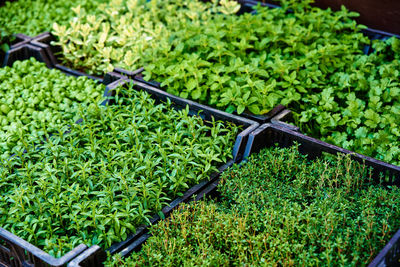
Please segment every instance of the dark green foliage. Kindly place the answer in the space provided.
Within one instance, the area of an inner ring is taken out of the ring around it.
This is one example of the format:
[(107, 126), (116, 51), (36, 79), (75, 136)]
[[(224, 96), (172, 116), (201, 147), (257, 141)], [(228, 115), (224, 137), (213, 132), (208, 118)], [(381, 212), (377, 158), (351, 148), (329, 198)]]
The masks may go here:
[(105, 87), (86, 77), (78, 77), (68, 76), (60, 71), (47, 68), (45, 64), (37, 61), (33, 58), (29, 60), (21, 61), (16, 61), (12, 67), (8, 67), (0, 68), (0, 151), (2, 160), (8, 158), (12, 153), (16, 153), (23, 150), (25, 141), (31, 137), (41, 137), (47, 132), (51, 133), (66, 123), (73, 123), (80, 118), (77, 113), (77, 105), (95, 105), (100, 99)]
[(123, 89), (123, 97), (116, 98), (118, 104), (106, 107), (98, 106), (80, 109), (80, 115), (83, 119), (82, 123), (60, 128), (59, 133), (49, 138), (48, 142), (33, 147), (26, 147), (28, 152), (11, 158), (0, 167), (0, 226), (36, 245), (53, 255), (59, 256), (81, 243), (89, 245), (98, 244), (105, 248), (117, 241), (121, 241), (140, 224), (144, 223), (164, 206), (191, 186), (206, 178), (232, 156), (232, 149), (238, 129), (236, 126), (213, 121), (206, 125), (200, 117), (188, 115), (188, 108), (180, 111), (173, 109), (170, 102), (157, 105), (148, 93)]
[(398, 77), (400, 73), (400, 39), (392, 38), (384, 42), (376, 41), (373, 46), (376, 50), (373, 54), (360, 56), (355, 59), (353, 64), (349, 65), (342, 71), (335, 73), (331, 78), (332, 83), (319, 94), (306, 95), (303, 100), (307, 105), (303, 111), (295, 109), (297, 111), (295, 120), (302, 130), (308, 134), (339, 146), (395, 164), (400, 166), (400, 131), (399, 127), (400, 117), (400, 86)]
[[(370, 178), (370, 170), (358, 163), (351, 161), (349, 157), (339, 156), (333, 160), (321, 160), (311, 161), (299, 153), (296, 146), (288, 149), (274, 148), (263, 149), (258, 155), (251, 156), (248, 162), (240, 167), (236, 165), (223, 174), (219, 190), (222, 196), (222, 203), (204, 202), (183, 206), (168, 220), (163, 221), (151, 228), (153, 235), (144, 246), (141, 252), (133, 254), (124, 264), (131, 266), (205, 266), (329, 266), (360, 266), (367, 265), (385, 245), (400, 226), (400, 206), (398, 202), (400, 191), (398, 187), (387, 187), (374, 183)], [(118, 256), (106, 264), (116, 265), (122, 261)]]
[[(300, 3), (283, 8), (273, 9), (258, 6), (256, 15), (247, 13), (240, 16), (233, 15), (215, 14), (210, 19), (202, 21), (185, 22), (185, 27), (181, 26), (168, 41), (170, 45), (159, 45), (156, 56), (157, 60), (145, 67), (145, 79), (152, 79), (162, 82), (162, 86), (169, 92), (217, 106), (231, 112), (237, 109), (239, 114), (246, 110), (256, 114), (265, 114), (277, 104), (293, 104), (302, 108), (302, 98), (309, 93), (318, 93), (327, 86), (330, 76), (354, 60), (355, 56), (362, 54), (362, 48), (369, 40), (358, 31), (364, 27), (356, 25), (352, 18), (355, 14), (344, 9), (339, 12), (326, 11)], [(296, 6), (296, 12), (288, 14), (287, 9)]]

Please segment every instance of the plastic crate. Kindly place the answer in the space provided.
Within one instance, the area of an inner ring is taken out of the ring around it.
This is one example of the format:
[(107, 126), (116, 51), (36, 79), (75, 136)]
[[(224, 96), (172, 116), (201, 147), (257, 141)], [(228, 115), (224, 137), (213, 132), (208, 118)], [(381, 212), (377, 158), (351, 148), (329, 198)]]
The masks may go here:
[[(259, 152), (262, 148), (271, 147), (276, 145), (283, 148), (292, 146), (296, 141), (299, 145), (299, 152), (307, 155), (309, 159), (313, 159), (321, 157), (325, 154), (335, 155), (339, 153), (351, 155), (352, 159), (374, 168), (373, 176), (376, 180), (381, 172), (387, 175), (392, 179), (386, 181), (386, 184), (400, 186), (400, 167), (396, 166), (347, 150), (341, 148), (324, 142), (320, 140), (306, 136), (298, 132), (286, 127), (282, 124), (271, 123), (267, 123), (262, 125), (255, 131), (250, 134), (245, 153), (243, 158), (246, 158), (252, 154)], [(392, 238), (369, 265), (371, 267), (400, 266), (400, 229)], [(218, 196), (217, 190), (219, 178), (202, 191), (202, 194), (214, 195)]]
[[(2, 228), (0, 228), (0, 266), (65, 266), (70, 261), (88, 248), (86, 245), (82, 244), (79, 245), (61, 257), (60, 258), (56, 258), (17, 236)], [(34, 56), (38, 61), (43, 62), (49, 67), (49, 60), (45, 52), (42, 48), (36, 47), (30, 44), (24, 42), (13, 47), (7, 52), (4, 62), (4, 66), (10, 66), (17, 60), (24, 60)], [(71, 75), (70, 73), (66, 73), (67, 75)], [(30, 39), (25, 41), (30, 42)]]
[[(254, 11), (253, 7), (259, 4), (271, 8), (279, 8), (281, 7), (275, 3), (277, 2), (269, 1), (243, 0), (237, 0), (241, 4), (241, 8), (238, 14), (241, 14), (247, 12), (253, 13)], [(119, 73), (137, 81), (159, 88), (160, 88), (161, 81), (145, 81), (143, 78), (143, 73), (144, 69), (143, 67), (133, 71), (134, 72), (118, 69), (116, 69), (113, 71)], [(245, 112), (239, 115), (255, 121), (261, 123), (265, 123), (270, 122), (271, 118), (277, 114), (285, 108), (281, 105), (278, 105), (268, 113), (264, 115), (256, 115)], [(363, 30), (363, 33), (372, 40), (379, 39), (385, 39), (389, 38), (393, 36), (400, 37), (398, 35), (378, 30), (368, 28), (368, 29)], [(374, 51), (373, 50), (370, 45), (366, 45), (363, 50), (366, 55)]]
[[(169, 94), (156, 88), (151, 87), (146, 84), (137, 83), (133, 86), (137, 90), (143, 90), (148, 92), (158, 102), (170, 99), (175, 109), (184, 109), (188, 104), (191, 115), (198, 115), (205, 120), (210, 121), (213, 119), (218, 120), (228, 121), (243, 127), (236, 137), (236, 141), (233, 148), (233, 159), (219, 168), (219, 171), (212, 174), (209, 179), (202, 181), (188, 190), (183, 196), (172, 201), (169, 206), (164, 207), (162, 211), (166, 218), (180, 203), (190, 201), (211, 183), (215, 181), (223, 171), (234, 163), (242, 159), (246, 147), (249, 134), (260, 126), (258, 123), (241, 117), (230, 114), (178, 97)], [(65, 265), (74, 258), (79, 257), (69, 265), (73, 266), (78, 263), (84, 266), (99, 266), (105, 260), (106, 252), (98, 246), (93, 246), (88, 249), (86, 245), (82, 244), (58, 259), (51, 256), (47, 253), (29, 243), (1, 228), (0, 229), (0, 266), (43, 266), (56, 266)], [(25, 45), (11, 50), (7, 54), (6, 65), (12, 65), (13, 61), (27, 59), (34, 56), (38, 61), (44, 62), (51, 68), (55, 66), (50, 63), (46, 49), (29, 44)], [(144, 225), (138, 228), (136, 234), (131, 234), (126, 240), (113, 244), (107, 251), (113, 254), (120, 252), (126, 255), (133, 251), (133, 247), (147, 230), (147, 226)], [(117, 73), (112, 72), (107, 74), (102, 82), (107, 85), (104, 94), (106, 96), (111, 96), (117, 86), (121, 86), (133, 82), (125, 77)], [(85, 74), (68, 71), (67, 75), (81, 76)], [(157, 214), (150, 221), (154, 223), (161, 219)], [(109, 99), (101, 104), (112, 104)]]
[(400, 167), (380, 161), (376, 159), (335, 146), (314, 138), (305, 135), (279, 124), (270, 123), (268, 124), (264, 124), (254, 132), (250, 134), (248, 143), (244, 154), (244, 158), (248, 157), (251, 154), (260, 151), (262, 148), (272, 146), (277, 143), (282, 147), (289, 147), (295, 142), (301, 144), (299, 151), (304, 154), (307, 154), (310, 159), (314, 159), (323, 155), (324, 153), (335, 154), (339, 153), (351, 155), (352, 159), (364, 164), (373, 168), (373, 177), (378, 178), (381, 172), (391, 178), (391, 179), (385, 183), (400, 186)]
[[(250, 135), (244, 156), (246, 157), (253, 153), (256, 153), (266, 147), (274, 146), (276, 144), (281, 147), (289, 147), (295, 142), (300, 143), (299, 150), (302, 154), (307, 154), (310, 159), (323, 156), (324, 153), (335, 154), (339, 153), (346, 154), (350, 154), (352, 159), (362, 163), (373, 168), (373, 176), (376, 180), (382, 172), (390, 178), (384, 184), (400, 186), (400, 167), (393, 165), (353, 152), (324, 142), (317, 139), (306, 136), (298, 132), (292, 130), (282, 125), (271, 123), (273, 124), (264, 124)], [(371, 267), (396, 266), (400, 266), (400, 229), (369, 265)]]
[[(114, 69), (114, 72), (120, 74), (118, 75), (124, 76), (137, 82), (143, 84), (159, 89), (161, 89), (160, 84), (162, 83), (155, 81), (145, 81), (142, 74), (144, 70), (144, 68), (143, 67), (133, 71), (128, 71), (123, 69), (117, 68)], [(276, 115), (285, 108), (283, 105), (277, 105), (277, 106), (264, 115), (256, 115), (248, 113), (245, 112), (239, 115), (235, 112), (233, 114), (252, 120), (253, 120), (259, 123), (265, 123), (270, 121), (270, 119)]]
[[(271, 119), (271, 123), (276, 125), (280, 125), (291, 130), (298, 132), (300, 132), (299, 127), (295, 126), (295, 123), (292, 116), (292, 111), (289, 109), (286, 108), (276, 115)], [(393, 164), (384, 163), (395, 167), (399, 170), (400, 170), (400, 166), (392, 165)], [(382, 161), (368, 157), (367, 157), (363, 155), (362, 156), (373, 160), (376, 161), (382, 162)]]
[[(15, 39), (11, 44), (10, 49), (12, 49), (21, 46), (25, 44), (27, 44), (31, 41), (31, 37), (28, 36), (23, 34), (17, 34), (13, 36), (15, 37)], [(2, 50), (0, 50), (0, 67), (4, 62), (6, 53)]]
[(9, 232), (2, 228), (0, 228), (0, 266), (63, 266), (81, 253), (88, 248), (86, 245), (82, 244), (76, 247), (72, 250), (64, 255), (63, 257), (57, 258), (54, 257), (34, 246), (28, 242)]

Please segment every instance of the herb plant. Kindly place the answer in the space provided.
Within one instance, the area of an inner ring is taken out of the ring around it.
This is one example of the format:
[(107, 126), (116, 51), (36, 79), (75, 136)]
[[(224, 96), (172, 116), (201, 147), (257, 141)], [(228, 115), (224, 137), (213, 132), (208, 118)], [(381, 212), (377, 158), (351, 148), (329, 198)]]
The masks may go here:
[(234, 266), (238, 265), (287, 266), (365, 266), (372, 260), (400, 226), (400, 206), (398, 202), (400, 191), (398, 187), (384, 186), (371, 180), (369, 169), (345, 156), (339, 156), (329, 160), (309, 161), (306, 156), (300, 154), (295, 146), (290, 148), (268, 148), (253, 156), (241, 166), (235, 166), (223, 173), (221, 182), (218, 188), (222, 197), (222, 203), (204, 202), (182, 205), (170, 218), (151, 227), (152, 236), (147, 241), (140, 252), (134, 254), (125, 261), (118, 257), (109, 260), (106, 265), (145, 266), (157, 265), (170, 266)]
[(344, 71), (333, 74), (331, 78), (332, 84), (324, 89), (321, 93), (305, 96), (304, 101), (308, 107), (303, 111), (296, 109), (295, 121), (302, 131), (326, 141), (354, 151), (368, 155), (393, 164), (400, 165), (400, 84), (398, 79), (400, 70), (400, 39), (392, 38), (384, 42), (378, 41), (373, 44), (375, 52), (369, 55), (360, 56), (355, 59), (354, 63), (346, 67)]
[(104, 248), (126, 238), (127, 234), (135, 232), (136, 227), (146, 222), (173, 198), (179, 196), (191, 186), (206, 178), (233, 155), (231, 151), (238, 129), (235, 125), (218, 121), (205, 122), (199, 116), (190, 116), (188, 107), (182, 110), (175, 110), (170, 102), (156, 104), (149, 94), (131, 89), (120, 88), (115, 98), (116, 104), (108, 106), (92, 106), (88, 108), (81, 106), (79, 110), (83, 122), (61, 128), (43, 144), (37, 144), (34, 149), (28, 144), (25, 155), (21, 153), (4, 162), (0, 169), (0, 226), (36, 245), (53, 255), (60, 256), (82, 242), (88, 245), (99, 244)]
[(82, 69), (92, 74), (102, 75), (108, 71), (112, 71), (115, 66), (130, 69), (138, 68), (153, 61), (157, 56), (156, 52), (160, 44), (166, 52), (172, 48), (168, 41), (175, 38), (173, 33), (185, 29), (185, 25), (190, 22), (200, 25), (201, 20), (208, 20), (212, 13), (219, 12), (227, 14), (236, 12), (240, 7), (235, 1), (220, 0), (212, 0), (213, 4), (199, 1), (177, 0), (169, 0), (165, 1), (157, 0), (131, 0), (125, 1), (113, 0), (99, 6), (94, 12), (81, 6), (74, 9), (76, 16), (68, 25), (64, 23), (54, 23), (53, 34), (59, 39), (52, 44), (61, 46), (65, 64), (78, 69)]
[[(317, 93), (326, 87), (330, 76), (352, 61), (355, 56), (362, 54), (362, 49), (369, 40), (359, 32), (363, 28), (352, 20), (355, 14), (344, 9), (339, 12), (317, 9), (300, 2), (295, 4), (273, 9), (265, 7), (256, 7), (257, 14), (246, 13), (239, 16), (232, 15), (216, 14), (210, 20), (204, 21), (199, 26), (195, 23), (187, 23), (185, 29), (176, 33), (169, 47), (169, 51), (160, 46), (157, 60), (145, 67), (145, 79), (152, 79), (162, 82), (161, 85), (169, 92), (222, 108), (229, 112), (237, 110), (239, 114), (246, 111), (256, 114), (265, 114), (277, 104), (287, 105), (292, 104), (302, 108), (302, 96)], [(296, 10), (292, 13), (288, 12), (289, 7)]]
[(8, 158), (12, 153), (16, 153), (23, 150), (29, 137), (39, 137), (54, 131), (58, 131), (60, 125), (67, 123), (73, 123), (80, 118), (76, 111), (79, 103), (86, 105), (95, 105), (100, 99), (105, 87), (86, 77), (78, 77), (68, 76), (60, 71), (47, 68), (45, 64), (37, 61), (33, 57), (29, 60), (21, 61), (16, 61), (12, 67), (8, 67), (0, 68), (0, 150), (2, 159)]

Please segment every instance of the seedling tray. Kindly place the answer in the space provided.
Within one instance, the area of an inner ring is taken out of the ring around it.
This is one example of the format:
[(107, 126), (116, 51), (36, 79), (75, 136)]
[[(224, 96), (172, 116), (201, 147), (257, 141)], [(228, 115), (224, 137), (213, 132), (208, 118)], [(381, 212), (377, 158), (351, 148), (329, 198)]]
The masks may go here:
[[(32, 39), (28, 36), (23, 34), (18, 34), (14, 35), (15, 39), (11, 44), (10, 49), (16, 48), (25, 44), (28, 44), (31, 40)], [(0, 64), (1, 66), (4, 62), (6, 53), (5, 54), (3, 50), (0, 50)]]
[[(243, 157), (249, 134), (260, 126), (256, 122), (213, 109), (206, 106), (171, 95), (163, 91), (144, 84), (137, 83), (134, 88), (137, 90), (144, 90), (151, 94), (154, 99), (158, 102), (170, 99), (176, 109), (181, 109), (189, 105), (191, 115), (198, 115), (207, 121), (212, 119), (228, 121), (243, 126), (242, 131), (237, 135), (235, 144), (233, 148), (233, 159), (219, 168), (219, 171), (211, 175), (209, 180), (205, 180), (189, 189), (183, 196), (178, 198), (171, 202), (169, 206), (165, 207), (162, 211), (165, 217), (181, 203), (190, 201), (194, 196), (199, 194), (202, 190), (219, 177), (220, 173), (230, 166), (235, 162), (240, 161)], [(83, 244), (78, 246), (60, 258), (55, 258), (24, 240), (13, 234), (1, 228), (0, 229), (0, 265), (11, 266), (53, 266), (58, 266), (65, 265), (70, 261), (80, 255), (77, 260), (70, 263), (71, 266), (82, 261), (83, 266), (100, 266), (105, 259), (107, 253), (98, 246), (93, 246), (86, 251), (87, 246)], [(23, 60), (34, 56), (38, 61), (45, 62), (48, 67), (54, 68), (45, 49), (31, 44), (26, 44), (9, 51), (6, 58), (5, 65), (11, 65), (17, 60)], [(147, 231), (147, 227), (143, 225), (138, 229), (136, 233), (131, 235), (125, 240), (111, 246), (108, 250), (112, 254), (120, 252), (126, 255), (130, 253), (136, 246), (131, 244), (141, 239), (143, 234)], [(115, 72), (111, 72), (106, 75), (103, 81), (106, 85), (105, 96), (111, 96), (116, 87), (131, 82), (129, 79)], [(80, 76), (82, 75), (89, 76), (78, 72), (64, 71), (67, 75)], [(150, 221), (154, 223), (161, 219), (157, 214)], [(103, 104), (113, 104), (108, 99)]]
[[(314, 138), (309, 137), (286, 127), (281, 124), (271, 123), (267, 123), (262, 125), (255, 131), (250, 134), (245, 153), (243, 158), (245, 159), (252, 154), (258, 152), (262, 149), (268, 147), (272, 147), (276, 145), (283, 148), (292, 146), (296, 141), (299, 145), (299, 152), (307, 155), (310, 160), (322, 157), (326, 154), (335, 155), (339, 153), (351, 155), (352, 159), (362, 163), (373, 168), (373, 178), (378, 179), (380, 173), (384, 173), (390, 177), (384, 184), (400, 186), (400, 167), (394, 166), (375, 159), (334, 146)], [(369, 267), (398, 266), (400, 259), (400, 230), (399, 230), (369, 265)], [(220, 180), (218, 178), (200, 193), (203, 195), (211, 195), (218, 196), (217, 188)]]
[[(153, 87), (159, 89), (161, 89), (160, 84), (162, 83), (155, 81), (145, 81), (143, 78), (143, 73), (144, 69), (143, 67), (133, 71), (128, 71), (123, 69), (117, 68), (114, 69), (114, 72), (133, 80), (142, 84), (145, 84)], [(284, 107), (283, 105), (278, 105), (267, 113), (268, 114), (262, 115), (256, 115), (248, 113), (245, 112), (239, 115), (235, 112), (232, 114), (236, 115), (255, 121), (259, 123), (265, 123), (271, 121), (269, 120), (285, 108)]]
[[(86, 245), (82, 244), (79, 245), (61, 257), (60, 258), (56, 258), (17, 236), (2, 228), (0, 228), (0, 266), (63, 266), (88, 248)], [(29, 44), (32, 38), (22, 35), (18, 35), (17, 38), (22, 38), (26, 37), (26, 40), (19, 43), (11, 48), (6, 54), (3, 66), (11, 66), (16, 60), (25, 60), (33, 57), (37, 60), (45, 63), (47, 67), (52, 68), (52, 66), (45, 50), (42, 48)], [(67, 72), (62, 71), (68, 75), (81, 76), (84, 74)], [(106, 85), (112, 81), (105, 81), (104, 84)], [(95, 80), (100, 83), (102, 81), (98, 79)]]
[[(281, 113), (277, 114), (271, 121), (274, 126), (286, 129), (285, 132), (292, 130), (292, 135), (300, 136), (304, 139), (317, 141), (320, 144), (330, 150), (337, 151), (348, 154), (353, 153), (353, 158), (359, 161), (365, 161), (365, 164), (373, 167), (376, 172), (382, 172), (390, 175), (395, 179), (391, 182), (399, 187), (400, 183), (400, 166), (397, 166), (390, 164), (346, 150), (298, 133), (299, 128), (290, 123), (293, 123), (290, 110), (284, 109)], [(400, 259), (400, 231), (399, 229), (392, 238), (369, 265), (369, 267), (388, 266), (398, 266)], [(253, 150), (259, 150), (257, 143), (253, 148), (246, 147), (246, 156)], [(298, 132), (295, 135), (294, 132)], [(314, 150), (318, 152), (318, 149)]]
[(279, 124), (271, 123), (261, 125), (257, 130), (250, 134), (248, 143), (244, 154), (244, 158), (248, 157), (251, 153), (256, 153), (263, 148), (272, 146), (277, 143), (282, 147), (287, 147), (292, 146), (294, 142), (298, 142), (301, 145), (299, 149), (302, 154), (307, 154), (310, 159), (314, 159), (321, 156), (325, 153), (336, 155), (338, 153), (347, 154), (351, 155), (351, 158), (361, 163), (365, 163), (365, 165), (373, 168), (373, 177), (378, 178), (381, 172), (391, 178), (385, 182), (386, 184), (400, 186), (400, 167), (380, 161), (376, 159), (335, 146), (314, 138), (305, 135)]
[[(373, 168), (373, 176), (376, 180), (382, 172), (390, 178), (383, 184), (400, 186), (400, 167), (383, 162), (342, 148), (323, 142), (317, 139), (306, 136), (298, 132), (292, 130), (282, 125), (271, 123), (273, 124), (264, 124), (254, 132), (250, 134), (244, 157), (248, 157), (250, 154), (255, 153), (266, 147), (270, 147), (276, 144), (280, 147), (287, 147), (292, 146), (294, 142), (300, 143), (299, 150), (302, 154), (307, 154), (310, 159), (314, 159), (322, 156), (326, 153), (334, 155), (338, 153), (346, 154), (350, 154), (352, 159), (362, 163)], [(370, 264), (369, 266), (398, 266), (400, 258), (400, 229)]]

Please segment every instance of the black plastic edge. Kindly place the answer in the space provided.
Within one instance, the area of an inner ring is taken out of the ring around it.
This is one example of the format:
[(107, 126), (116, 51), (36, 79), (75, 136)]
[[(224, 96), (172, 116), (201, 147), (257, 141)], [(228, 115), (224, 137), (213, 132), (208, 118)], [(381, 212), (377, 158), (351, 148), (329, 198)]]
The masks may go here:
[(98, 245), (94, 245), (89, 248), (69, 262), (67, 266), (70, 267), (76, 267), (81, 266), (82, 263), (85, 262), (85, 266), (102, 266), (104, 261), (107, 259), (107, 255), (105, 251), (99, 246)]
[(292, 112), (291, 110), (285, 108), (280, 111), (280, 112), (276, 114), (271, 118), (270, 122), (274, 124), (278, 124), (288, 128), (294, 131), (298, 132), (300, 131), (299, 127), (296, 126), (287, 122), (288, 118), (291, 116)]
[[(31, 40), (32, 39), (28, 36), (23, 34), (16, 34), (14, 35), (15, 39), (11, 44), (10, 49), (16, 48), (25, 44), (28, 44)], [(0, 50), (0, 65), (1, 67), (4, 63), (6, 53), (4, 51)]]
[[(142, 67), (132, 72), (120, 68), (116, 68), (114, 69), (114, 73), (121, 75), (140, 83), (157, 88), (162, 90), (160, 84), (161, 86), (161, 83), (156, 81), (147, 81), (143, 79), (142, 71), (143, 72), (144, 71), (144, 67)], [(259, 123), (265, 123), (269, 122), (272, 117), (281, 111), (284, 107), (283, 105), (279, 105), (275, 107), (265, 115), (257, 115), (245, 112), (238, 114), (236, 111), (232, 114), (249, 119), (255, 121)]]
[(379, 267), (394, 266), (398, 266), (399, 264), (400, 252), (400, 230), (398, 230), (388, 243), (380, 252), (368, 266), (369, 267)]
[(51, 68), (52, 67), (50, 62), (44, 50), (40, 48), (34, 46), (30, 44), (26, 44), (12, 48), (6, 53), (4, 61), (2, 67), (8, 66), (12, 66), (13, 63), (18, 60), (25, 60), (30, 58), (33, 57), (37, 60), (45, 63), (47, 67)]
[(87, 249), (87, 246), (83, 244), (79, 245), (70, 251), (60, 258), (56, 258), (52, 256), (26, 241), (2, 228), (0, 228), (0, 238), (10, 246), (9, 254), (13, 257), (12, 261), (16, 261), (21, 263), (21, 266), (29, 266), (32, 264), (35, 266), (45, 263), (51, 266), (62, 266), (77, 256), (82, 252)]
[(332, 154), (342, 153), (343, 154), (350, 154), (352, 159), (357, 161), (373, 168), (373, 175), (376, 179), (382, 173), (389, 176), (392, 180), (385, 183), (400, 186), (400, 166), (396, 166), (358, 153), (353, 152), (305, 135), (278, 124), (269, 123), (261, 125), (255, 132), (250, 133), (248, 142), (244, 154), (244, 158), (247, 158), (251, 153), (256, 153), (265, 147), (271, 146), (277, 143), (282, 146), (290, 146), (295, 141), (302, 145), (299, 149), (301, 153), (308, 154), (311, 159), (318, 157), (324, 152)]

